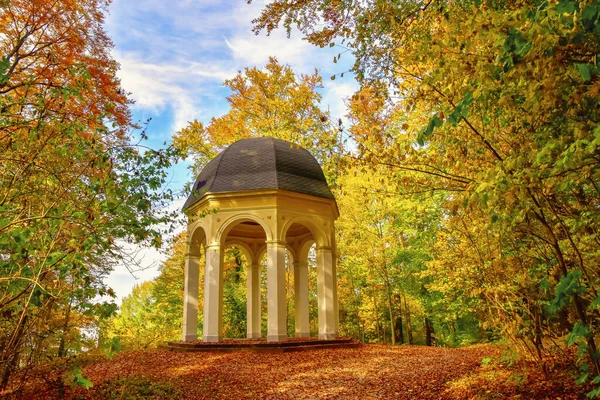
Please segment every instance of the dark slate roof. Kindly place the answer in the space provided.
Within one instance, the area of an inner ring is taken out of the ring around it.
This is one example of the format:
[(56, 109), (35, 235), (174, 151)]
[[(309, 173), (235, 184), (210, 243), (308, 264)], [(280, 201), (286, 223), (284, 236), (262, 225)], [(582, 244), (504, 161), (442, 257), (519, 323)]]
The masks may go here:
[(234, 143), (209, 162), (201, 172), (194, 184), (192, 193), (184, 204), (183, 209), (187, 208), (196, 202), (206, 193), (234, 192), (267, 189), (283, 189), (291, 191), (330, 199), (334, 198), (327, 184), (321, 168), (315, 158), (305, 149), (293, 143), (270, 137), (261, 137), (241, 140)]

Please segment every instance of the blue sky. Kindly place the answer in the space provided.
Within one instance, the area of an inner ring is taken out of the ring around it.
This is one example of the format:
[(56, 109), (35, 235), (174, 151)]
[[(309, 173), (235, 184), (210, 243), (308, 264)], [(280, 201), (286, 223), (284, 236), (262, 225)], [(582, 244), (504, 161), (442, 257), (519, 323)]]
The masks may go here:
[[(350, 96), (358, 86), (349, 73), (343, 79), (329, 80), (331, 75), (346, 71), (351, 60), (342, 58), (342, 63), (334, 64), (331, 59), (340, 52), (337, 48), (318, 48), (302, 40), (297, 32), (289, 40), (283, 30), (257, 36), (251, 32), (252, 22), (264, 5), (264, 1), (254, 1), (249, 6), (246, 1), (190, 0), (113, 0), (106, 21), (106, 28), (115, 45), (113, 56), (120, 64), (119, 78), (123, 87), (135, 102), (132, 108), (134, 120), (142, 122), (152, 117), (148, 132), (150, 146), (159, 147), (176, 132), (195, 119), (207, 123), (212, 117), (224, 114), (229, 108), (225, 97), (230, 93), (222, 85), (223, 81), (234, 76), (245, 67), (263, 67), (272, 55), (282, 63), (290, 65), (297, 74), (314, 72), (316, 67), (323, 77), (322, 108), (330, 110), (334, 118), (343, 117), (346, 113), (344, 99)], [(135, 250), (138, 262), (147, 269), (135, 273), (135, 279), (124, 266), (117, 266), (107, 282), (116, 292), (119, 298), (129, 294), (134, 283), (151, 279), (157, 275), (158, 264), (164, 256), (156, 250), (140, 248)], [(172, 169), (171, 189), (177, 193), (190, 178), (184, 162)], [(180, 209), (183, 199), (172, 204), (174, 209)]]

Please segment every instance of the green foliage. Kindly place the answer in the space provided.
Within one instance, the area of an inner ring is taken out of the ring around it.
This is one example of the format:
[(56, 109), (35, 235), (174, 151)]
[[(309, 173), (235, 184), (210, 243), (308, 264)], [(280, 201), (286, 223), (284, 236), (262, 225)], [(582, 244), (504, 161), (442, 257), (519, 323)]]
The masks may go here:
[(561, 278), (555, 289), (555, 296), (548, 308), (550, 312), (555, 313), (561, 310), (565, 305), (567, 300), (571, 299), (576, 295), (580, 295), (586, 293), (588, 289), (580, 284), (583, 277), (581, 271), (574, 269)]
[(120, 351), (124, 348), (120, 341), (119, 337), (115, 336), (110, 339), (111, 340), (107, 340), (100, 342), (103, 354), (108, 358), (111, 359)]
[[(132, 293), (124, 298), (118, 314), (111, 319), (104, 334), (108, 342), (103, 345), (117, 350), (120, 345), (130, 350), (145, 349), (155, 347), (167, 341), (178, 340), (181, 330), (181, 307), (173, 307), (167, 302), (155, 297), (157, 280), (142, 283), (134, 286)], [(183, 298), (178, 299), (183, 303)]]
[[(0, 61), (0, 84), (6, 84), (8, 81), (10, 77), (8, 72), (10, 65), (10, 63), (8, 59), (4, 55)], [(1, 3), (0, 6), (1, 8)]]
[(246, 267), (245, 261), (239, 250), (233, 248), (228, 250), (224, 280), (224, 303), (223, 312), (224, 336), (230, 338), (242, 338), (246, 337), (246, 318), (247, 308), (245, 271)]
[(586, 396), (589, 398), (598, 398), (596, 397), (600, 396), (600, 388), (595, 388), (597, 389), (594, 389), (588, 393), (587, 394)]
[(591, 333), (588, 327), (583, 325), (578, 321), (573, 328), (567, 339), (567, 344), (570, 346), (574, 344), (579, 343), (585, 342), (584, 339)]
[(73, 378), (72, 383), (75, 387), (76, 386), (82, 387), (86, 389), (93, 387), (93, 383), (83, 375), (82, 371), (78, 368), (74, 368), (72, 372)]

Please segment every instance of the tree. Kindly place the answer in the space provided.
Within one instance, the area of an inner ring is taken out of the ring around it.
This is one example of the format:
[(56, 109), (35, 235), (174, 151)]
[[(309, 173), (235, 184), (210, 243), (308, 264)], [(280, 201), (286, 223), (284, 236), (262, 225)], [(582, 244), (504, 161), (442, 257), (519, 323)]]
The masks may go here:
[[(180, 338), (183, 309), (185, 270), (187, 246), (187, 234), (184, 232), (175, 236), (171, 243), (167, 259), (159, 265), (159, 275), (153, 280), (152, 291), (152, 295), (155, 300), (156, 318), (160, 320), (163, 325), (172, 327), (172, 333), (170, 339), (175, 340)], [(199, 294), (199, 307), (202, 306), (203, 298)], [(201, 281), (204, 271), (200, 271), (199, 277)], [(199, 285), (200, 294), (203, 294), (203, 287)], [(199, 325), (202, 326), (202, 319), (200, 315)]]
[[(394, 304), (394, 293), (399, 290), (393, 263), (393, 253), (399, 245), (399, 236), (394, 227), (394, 217), (391, 212), (394, 207), (393, 198), (385, 195), (388, 189), (388, 183), (384, 177), (376, 171), (367, 171), (363, 173), (349, 171), (341, 180), (343, 194), (339, 198), (340, 218), (337, 224), (340, 238), (339, 245), (339, 250), (342, 255), (342, 261), (340, 267), (340, 275), (346, 268), (353, 269), (360, 268), (364, 273), (364, 280), (361, 286), (355, 289), (355, 293), (367, 289), (366, 296), (371, 296), (375, 301), (373, 305), (377, 313), (376, 298), (381, 295), (382, 301), (388, 314), (392, 344), (396, 345), (396, 331), (394, 326), (396, 322), (396, 310), (399, 306)], [(345, 255), (355, 255), (349, 260), (351, 265), (345, 266)]]
[(203, 166), (228, 145), (238, 140), (253, 137), (270, 136), (299, 144), (312, 152), (320, 162), (325, 164), (326, 177), (332, 179), (336, 157), (333, 156), (339, 152), (339, 133), (336, 127), (331, 125), (329, 113), (318, 108), (321, 97), (317, 90), (323, 85), (321, 79), (316, 70), (314, 74), (296, 76), (290, 67), (279, 64), (275, 58), (270, 58), (264, 69), (246, 68), (231, 80), (226, 80), (223, 85), (231, 90), (231, 95), (227, 97), (230, 108), (228, 112), (220, 117), (213, 117), (207, 127), (195, 120), (175, 135), (173, 145), (194, 159), (193, 171), (198, 174)]
[(102, 279), (125, 256), (119, 243), (125, 241), (158, 245), (162, 236), (155, 224), (169, 221), (168, 216), (155, 215), (155, 209), (171, 198), (170, 193), (159, 190), (166, 177), (165, 171), (175, 155), (173, 150), (139, 152), (139, 147), (131, 144), (133, 125), (128, 107), (129, 102), (115, 75), (119, 65), (110, 57), (111, 42), (103, 30), (104, 11), (110, 2), (91, 0), (63, 1), (13, 0), (0, 9), (0, 187), (0, 349), (0, 389), (4, 389), (14, 371), (41, 362), (44, 358), (63, 357), (77, 344), (78, 338), (70, 333), (81, 315), (100, 317), (115, 310), (112, 304), (97, 305), (91, 301), (97, 296), (112, 295), (112, 291), (103, 284)]
[[(542, 362), (545, 336), (560, 335), (560, 326), (572, 327), (567, 343), (578, 343), (586, 354), (594, 376), (600, 373), (595, 338), (598, 267), (596, 233), (598, 222), (598, 144), (599, 120), (597, 99), (600, 83), (598, 66), (600, 25), (598, 2), (561, 1), (557, 2), (387, 2), (295, 2), (276, 1), (267, 5), (255, 23), (255, 29), (271, 31), (281, 23), (289, 30), (296, 25), (314, 45), (346, 45), (357, 59), (353, 70), (365, 90), (381, 95), (386, 124), (369, 136), (355, 135), (362, 160), (392, 166), (401, 171), (417, 172), (412, 185), (445, 193), (443, 226), (446, 233), (436, 243), (436, 258), (429, 264), (437, 279), (451, 271), (446, 287), (467, 297), (482, 312), (503, 315), (488, 321), (502, 333), (508, 334), (502, 321), (511, 320), (516, 324), (514, 342), (533, 346), (532, 356)], [(507, 285), (503, 278), (507, 271), (524, 279)], [(465, 288), (464, 269), (472, 279)]]
[[(402, 343), (405, 337), (409, 344), (413, 344), (414, 320), (421, 319), (431, 329), (434, 322), (444, 329), (444, 311), (432, 306), (437, 297), (428, 291), (428, 279), (420, 275), (426, 268), (425, 263), (431, 259), (431, 246), (435, 241), (439, 225), (439, 209), (436, 203), (440, 199), (428, 194), (412, 193), (399, 189), (395, 174), (390, 172), (386, 167), (380, 166), (376, 168), (359, 167), (347, 169), (339, 179), (340, 187), (337, 193), (340, 218), (337, 223), (339, 260), (341, 321), (343, 325), (357, 323), (375, 330), (379, 339), (388, 331), (391, 344)], [(388, 328), (383, 328), (381, 321), (387, 321)], [(361, 330), (361, 326), (351, 328), (354, 332)]]
[(114, 336), (119, 337), (119, 341), (127, 348), (133, 350), (146, 349), (150, 347), (154, 347), (166, 338), (170, 338), (174, 329), (172, 324), (166, 325), (157, 322), (158, 311), (160, 307), (152, 293), (155, 283), (151, 281), (147, 281), (140, 284), (136, 284), (133, 289), (131, 294), (124, 298), (121, 305), (119, 314), (112, 320), (109, 334), (111, 338)]

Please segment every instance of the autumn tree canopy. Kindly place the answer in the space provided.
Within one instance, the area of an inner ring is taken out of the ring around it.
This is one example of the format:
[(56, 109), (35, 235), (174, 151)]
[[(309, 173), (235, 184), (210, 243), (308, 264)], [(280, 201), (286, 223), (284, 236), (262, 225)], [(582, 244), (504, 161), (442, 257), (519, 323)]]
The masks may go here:
[(124, 241), (160, 244), (161, 234), (153, 225), (166, 219), (155, 214), (155, 208), (171, 196), (159, 190), (165, 178), (164, 168), (170, 164), (173, 151), (140, 151), (131, 141), (133, 125), (128, 107), (130, 102), (115, 76), (118, 66), (109, 53), (113, 45), (103, 29), (104, 15), (110, 1), (84, 0), (70, 1), (12, 0), (0, 8), (0, 308), (0, 389), (5, 387), (12, 372), (45, 359), (64, 356), (81, 345), (80, 328), (115, 309), (114, 305), (91, 302), (94, 297), (113, 293), (101, 280), (124, 256), (121, 245)]
[(232, 92), (227, 98), (230, 108), (228, 112), (219, 117), (213, 117), (207, 126), (198, 121), (193, 121), (174, 136), (173, 145), (194, 159), (193, 171), (197, 174), (208, 161), (214, 157), (228, 145), (238, 140), (253, 137), (270, 136), (299, 144), (311, 151), (321, 163), (331, 164), (338, 149), (339, 133), (334, 123), (331, 122), (329, 112), (322, 110), (320, 106), (321, 96), (317, 90), (322, 87), (322, 79), (317, 71), (309, 75), (302, 74), (297, 76), (289, 66), (280, 64), (273, 56), (264, 68), (246, 68), (231, 79), (222, 84)]
[(438, 290), (454, 299), (468, 299), (485, 318), (484, 327), (495, 327), (532, 357), (541, 361), (549, 345), (544, 341), (570, 331), (567, 341), (585, 353), (594, 376), (600, 372), (596, 347), (598, 261), (597, 257), (598, 201), (598, 147), (599, 119), (597, 103), (600, 81), (598, 68), (600, 24), (600, 3), (565, 0), (557, 2), (456, 2), (432, 1), (400, 2), (300, 1), (296, 2), (276, 1), (268, 4), (254, 22), (256, 31), (271, 31), (281, 25), (289, 32), (296, 26), (313, 45), (338, 46), (349, 48), (356, 59), (353, 70), (363, 87), (352, 100), (353, 125), (349, 128), (357, 142), (361, 161), (394, 167), (401, 174), (399, 192), (419, 190), (444, 193), (442, 229), (427, 274), (434, 278), (430, 289)]

